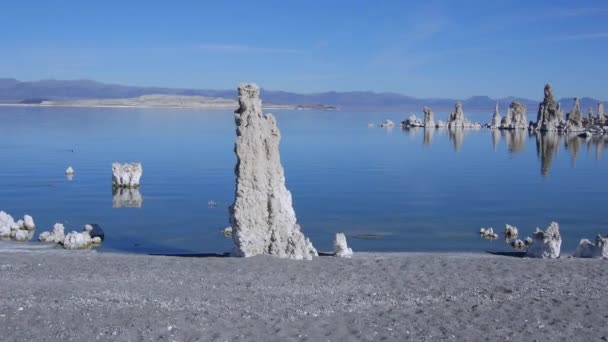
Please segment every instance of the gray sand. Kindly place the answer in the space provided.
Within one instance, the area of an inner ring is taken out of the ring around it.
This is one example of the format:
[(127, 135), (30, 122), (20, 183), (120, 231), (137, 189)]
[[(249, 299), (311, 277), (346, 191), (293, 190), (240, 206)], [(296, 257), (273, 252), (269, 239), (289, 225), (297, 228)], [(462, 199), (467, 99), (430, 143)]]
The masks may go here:
[(473, 341), (480, 340), (544, 341), (605, 340), (608, 335), (608, 296), (605, 290), (608, 279), (608, 264), (603, 260), (564, 259), (558, 260), (536, 260), (486, 255), (458, 254), (359, 254), (353, 260), (321, 256), (312, 261), (281, 260), (269, 257), (239, 258), (201, 258), (108, 254), (86, 251), (38, 250), (9, 250), (0, 248), (0, 340), (5, 341), (77, 341), (100, 340), (124, 341), (155, 340), (178, 341), (327, 341), (438, 340)]

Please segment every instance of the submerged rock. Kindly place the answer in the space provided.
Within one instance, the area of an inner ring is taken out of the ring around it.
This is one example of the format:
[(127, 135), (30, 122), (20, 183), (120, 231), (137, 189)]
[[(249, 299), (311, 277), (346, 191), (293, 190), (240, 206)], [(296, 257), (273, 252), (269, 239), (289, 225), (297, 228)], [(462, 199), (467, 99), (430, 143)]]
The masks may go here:
[(562, 239), (559, 230), (559, 225), (555, 222), (551, 222), (548, 228), (544, 232), (537, 228), (533, 235), (533, 242), (528, 248), (526, 256), (533, 258), (558, 258), (560, 254)]
[(280, 133), (273, 115), (262, 113), (262, 103), (259, 98), (260, 90), (256, 84), (241, 84), (238, 89), (239, 97), (239, 107), (235, 112), (235, 118), (237, 138), (235, 148), (237, 163), (235, 168), (236, 180), (235, 200), (229, 210), (231, 227), (233, 228), (234, 254), (238, 256), (247, 257), (264, 254), (285, 258), (300, 259), (312, 259), (318, 252), (300, 230), (292, 204), (291, 193), (286, 189), (284, 171), (281, 164), (279, 151)]
[(334, 256), (339, 257), (348, 258), (352, 257), (353, 253), (352, 249), (348, 247), (346, 238), (344, 233), (337, 233), (335, 237), (334, 244)]
[(127, 163), (123, 164), (117, 163), (112, 163), (112, 177), (113, 187), (122, 188), (132, 188), (139, 187), (140, 183), (140, 179), (143, 172), (142, 163)]

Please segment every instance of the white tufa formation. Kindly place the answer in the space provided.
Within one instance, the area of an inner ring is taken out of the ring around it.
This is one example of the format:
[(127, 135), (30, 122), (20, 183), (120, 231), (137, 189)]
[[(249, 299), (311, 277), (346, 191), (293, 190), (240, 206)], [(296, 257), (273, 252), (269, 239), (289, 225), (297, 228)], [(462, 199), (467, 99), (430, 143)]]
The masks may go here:
[(584, 130), (583, 123), (583, 115), (580, 109), (580, 101), (577, 96), (574, 100), (574, 106), (572, 110), (568, 115), (568, 118), (566, 124), (565, 130), (569, 132), (578, 132)]
[(30, 240), (33, 236), (35, 228), (35, 224), (32, 217), (28, 215), (25, 215), (24, 218), (19, 220), (15, 222), (12, 216), (3, 211), (0, 211), (0, 238), (10, 239), (21, 242)]
[(501, 128), (506, 129), (528, 129), (529, 123), (527, 117), (527, 106), (522, 103), (517, 101), (513, 101), (510, 106), (507, 114), (501, 123)]
[(260, 91), (256, 84), (241, 84), (238, 89), (239, 97), (239, 107), (235, 112), (235, 118), (237, 138), (235, 148), (237, 163), (235, 168), (236, 180), (235, 200), (230, 209), (230, 223), (233, 228), (234, 254), (238, 256), (247, 257), (266, 254), (283, 258), (300, 259), (310, 259), (318, 255), (310, 240), (306, 238), (300, 230), (292, 204), (291, 193), (286, 189), (284, 172), (280, 159), (279, 149), (280, 135), (274, 116), (262, 113), (262, 103), (259, 97)]
[(39, 237), (39, 240), (43, 242), (52, 243), (63, 243), (64, 237), (65, 239), (64, 225), (60, 223), (56, 223), (53, 228), (52, 232), (46, 231), (41, 233)]
[(501, 127), (501, 123), (502, 119), (499, 110), (499, 106), (497, 101), (494, 113), (492, 118), (492, 122), (490, 126), (491, 129), (498, 129)]
[(598, 110), (597, 117), (598, 121), (603, 122), (605, 119), (604, 107), (604, 103), (602, 102), (598, 102)]
[(86, 224), (82, 232), (78, 232), (74, 231), (66, 235), (63, 241), (63, 247), (70, 250), (79, 249), (86, 249), (92, 246), (101, 244), (102, 241), (100, 237), (91, 237), (91, 233), (94, 228), (90, 225)]
[(112, 179), (113, 187), (122, 188), (130, 188), (139, 187), (140, 183), (140, 179), (143, 172), (142, 163), (128, 163), (124, 164), (116, 163), (112, 163)]
[(65, 170), (65, 174), (68, 175), (73, 175), (75, 173), (74, 169), (70, 166)]
[(578, 258), (608, 258), (608, 238), (604, 238), (598, 234), (595, 244), (587, 239), (582, 239), (577, 247), (573, 257)]
[(339, 257), (347, 258), (351, 258), (353, 256), (353, 252), (351, 248), (348, 247), (346, 238), (344, 233), (337, 233), (335, 237), (334, 244), (334, 256)]
[(415, 127), (423, 127), (424, 125), (422, 121), (415, 116), (417, 115), (412, 114), (409, 118), (402, 121), (401, 123), (402, 127), (408, 128)]
[(558, 258), (560, 255), (561, 243), (562, 241), (559, 230), (559, 225), (555, 222), (551, 222), (548, 228), (544, 232), (537, 228), (533, 235), (533, 243), (528, 247), (527, 256), (533, 258)]
[(380, 127), (389, 128), (393, 127), (394, 125), (393, 121), (389, 119), (386, 119), (382, 124), (381, 122)]
[(505, 226), (504, 233), (505, 237), (509, 238), (510, 239), (514, 239), (518, 237), (518, 231), (517, 227), (506, 224)]
[(450, 113), (448, 121), (448, 128), (474, 128), (478, 129), (481, 128), (481, 124), (472, 122), (466, 119), (465, 118), (461, 102), (457, 102), (455, 106), (454, 112)]
[(434, 115), (433, 111), (429, 108), (425, 106), (423, 109), (424, 116), (424, 120), (423, 124), (425, 128), (434, 128), (435, 126)]

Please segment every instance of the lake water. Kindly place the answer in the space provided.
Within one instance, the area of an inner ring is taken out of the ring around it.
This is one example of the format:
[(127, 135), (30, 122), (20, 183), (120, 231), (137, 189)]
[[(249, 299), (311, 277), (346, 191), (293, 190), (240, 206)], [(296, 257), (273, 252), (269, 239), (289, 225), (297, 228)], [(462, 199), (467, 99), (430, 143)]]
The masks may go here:
[[(378, 123), (387, 118), (399, 123), (409, 113), (274, 111), (282, 133), (281, 156), (298, 219), (305, 233), (320, 250), (331, 250), (334, 232), (345, 232), (354, 251), (511, 251), (501, 240), (490, 242), (479, 237), (479, 228), (490, 226), (501, 232), (506, 222), (517, 226), (524, 238), (538, 226), (544, 229), (552, 219), (559, 222), (564, 240), (563, 251), (573, 251), (580, 238), (608, 233), (606, 205), (608, 162), (601, 154), (608, 140), (590, 140), (553, 134), (540, 136), (523, 132), (461, 131), (453, 134), (446, 130), (413, 130), (369, 128), (367, 122)], [(230, 110), (70, 108), (0, 107), (0, 156), (3, 160), (0, 172), (0, 208), (16, 217), (31, 213), (39, 227), (36, 233), (51, 229), (55, 222), (63, 222), (68, 230), (81, 230), (84, 223), (97, 223), (105, 229), (106, 239), (100, 250), (142, 253), (218, 253), (230, 251), (232, 242), (220, 233), (228, 224), (228, 208), (234, 196), (235, 132), (233, 116)], [(141, 161), (144, 171), (140, 191), (113, 195), (111, 183), (111, 163), (116, 162)], [(491, 113), (465, 113), (470, 119), (489, 123)], [(64, 171), (70, 164), (77, 171), (71, 181), (66, 178)], [(447, 113), (437, 113), (435, 118), (445, 120)], [(208, 201), (215, 201), (217, 206), (209, 208)]]

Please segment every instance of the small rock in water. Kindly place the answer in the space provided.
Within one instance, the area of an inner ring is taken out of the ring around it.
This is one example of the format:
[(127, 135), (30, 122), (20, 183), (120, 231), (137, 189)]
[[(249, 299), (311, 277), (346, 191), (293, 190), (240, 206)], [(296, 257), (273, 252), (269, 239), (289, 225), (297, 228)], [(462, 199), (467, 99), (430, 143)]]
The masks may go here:
[(70, 165), (65, 171), (65, 174), (68, 175), (73, 175), (75, 171), (74, 170)]
[(388, 119), (387, 119), (382, 123), (380, 124), (380, 128), (381, 127), (389, 128), (394, 126), (394, 124), (392, 120)]
[(512, 241), (511, 244), (512, 247), (518, 250), (523, 250), (526, 246), (525, 242), (519, 239)]
[(344, 233), (337, 233), (335, 237), (334, 244), (334, 256), (339, 257), (348, 258), (352, 257), (353, 253), (352, 249), (348, 247), (346, 238)]
[(33, 232), (35, 229), (35, 225), (32, 217), (28, 215), (25, 215), (24, 218), (19, 220), (15, 222), (12, 216), (3, 211), (0, 211), (0, 238), (9, 238), (21, 242), (30, 240), (33, 236)]
[(231, 226), (227, 227), (222, 230), (224, 236), (228, 238), (232, 238), (232, 231), (233, 231)]
[(43, 242), (54, 243), (62, 243), (65, 237), (64, 229), (64, 225), (60, 223), (56, 223), (53, 228), (53, 232), (48, 232), (48, 231), (41, 233), (39, 237), (39, 240)]
[(120, 188), (122, 187), (127, 188), (132, 188), (140, 186), (140, 179), (143, 172), (142, 163), (128, 163), (124, 164), (116, 163), (112, 163), (112, 178), (113, 186)]
[(504, 233), (505, 237), (512, 239), (517, 238), (518, 234), (518, 231), (517, 227), (506, 224), (505, 227)]

